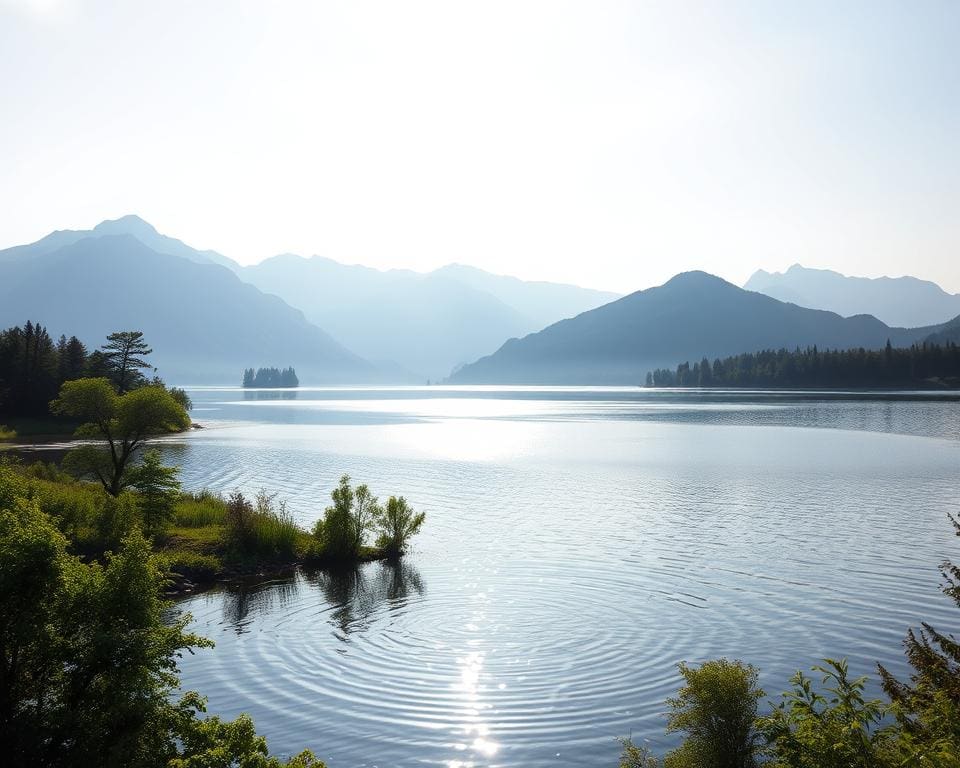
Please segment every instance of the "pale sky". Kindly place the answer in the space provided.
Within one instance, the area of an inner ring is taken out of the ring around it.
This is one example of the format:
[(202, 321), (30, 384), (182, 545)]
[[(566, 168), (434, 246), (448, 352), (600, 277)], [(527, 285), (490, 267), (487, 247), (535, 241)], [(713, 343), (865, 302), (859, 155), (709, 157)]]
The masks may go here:
[(661, 283), (677, 272), (698, 267), (741, 284), (757, 267), (780, 271), (795, 262), (867, 276), (916, 274), (960, 293), (960, 2), (597, 2), (319, 2), (0, 0), (0, 247), (32, 241), (57, 228), (89, 228), (101, 220), (135, 212), (168, 234), (248, 264), (287, 251), (376, 266), (427, 270), (453, 260), (525, 278), (556, 280), (626, 292)]

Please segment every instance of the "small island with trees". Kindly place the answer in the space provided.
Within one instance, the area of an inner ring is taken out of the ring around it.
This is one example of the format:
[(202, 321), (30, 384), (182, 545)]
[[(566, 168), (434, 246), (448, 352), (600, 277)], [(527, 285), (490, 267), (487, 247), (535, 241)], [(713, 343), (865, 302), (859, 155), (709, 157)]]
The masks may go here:
[(282, 369), (272, 367), (255, 369), (251, 368), (245, 369), (242, 381), (243, 388), (295, 388), (299, 386), (299, 381), (294, 368), (290, 367)]

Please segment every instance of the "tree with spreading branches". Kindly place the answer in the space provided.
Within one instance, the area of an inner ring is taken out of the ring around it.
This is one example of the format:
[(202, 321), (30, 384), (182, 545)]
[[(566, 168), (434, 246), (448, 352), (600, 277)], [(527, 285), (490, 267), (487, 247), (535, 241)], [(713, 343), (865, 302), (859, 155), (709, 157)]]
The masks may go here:
[(50, 403), (52, 412), (84, 421), (74, 434), (79, 437), (91, 438), (106, 444), (85, 444), (72, 449), (64, 459), (64, 465), (76, 474), (97, 479), (111, 495), (117, 496), (133, 481), (129, 471), (133, 459), (149, 437), (189, 429), (191, 421), (182, 404), (162, 386), (150, 385), (119, 395), (106, 378), (70, 380), (63, 384), (58, 398)]

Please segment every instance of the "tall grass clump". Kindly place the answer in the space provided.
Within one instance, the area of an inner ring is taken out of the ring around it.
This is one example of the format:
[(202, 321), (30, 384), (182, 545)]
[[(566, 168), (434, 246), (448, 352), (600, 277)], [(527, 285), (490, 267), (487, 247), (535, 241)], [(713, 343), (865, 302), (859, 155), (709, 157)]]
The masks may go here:
[(241, 558), (295, 558), (297, 551), (297, 545), (303, 533), (287, 511), (285, 502), (275, 502), (275, 496), (261, 490), (252, 502), (239, 492), (231, 494), (226, 503), (226, 511), (227, 543), (231, 551)]
[(0, 424), (0, 440), (11, 440), (16, 438), (17, 434), (15, 430), (7, 427), (7, 426)]
[(179, 527), (190, 528), (201, 528), (213, 526), (222, 526), (226, 524), (227, 508), (226, 502), (220, 497), (209, 492), (206, 491), (194, 494), (186, 493), (181, 495), (180, 499), (174, 507), (174, 524)]

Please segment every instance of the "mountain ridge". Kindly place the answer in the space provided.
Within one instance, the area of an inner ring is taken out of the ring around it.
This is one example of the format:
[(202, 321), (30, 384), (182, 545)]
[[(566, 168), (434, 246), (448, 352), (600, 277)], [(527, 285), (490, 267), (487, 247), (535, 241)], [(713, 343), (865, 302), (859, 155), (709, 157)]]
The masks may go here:
[(832, 312), (804, 308), (738, 287), (718, 277), (699, 270), (680, 274), (660, 286), (633, 293), (608, 304), (554, 324), (537, 333), (507, 341), (497, 352), (465, 366), (450, 377), (450, 383), (497, 384), (639, 384), (649, 369), (674, 367), (679, 360), (722, 357), (763, 349), (814, 345), (837, 348), (882, 347), (888, 338), (895, 344), (918, 342), (936, 331), (938, 327), (894, 328), (867, 314), (844, 318)]
[(892, 326), (911, 327), (942, 323), (960, 314), (960, 294), (950, 294), (934, 282), (911, 276), (873, 278), (849, 276), (834, 270), (808, 268), (796, 263), (783, 272), (769, 272), (759, 269), (747, 280), (743, 287), (785, 301), (792, 302), (804, 307), (832, 311), (845, 317), (857, 314), (871, 314)]
[(33, 257), (0, 261), (0, 323), (13, 326), (31, 318), (44, 324), (53, 334), (72, 333), (90, 344), (97, 344), (111, 331), (128, 328), (141, 329), (155, 350), (154, 361), (168, 380), (189, 383), (220, 383), (238, 381), (243, 368), (252, 365), (295, 365), (307, 383), (342, 383), (377, 382), (386, 377), (383, 371), (349, 351), (283, 301), (242, 281), (228, 268), (155, 251), (134, 236), (126, 233), (82, 238), (55, 250), (36, 253)]
[(370, 360), (392, 359), (432, 380), (443, 378), (459, 365), (496, 350), (508, 338), (536, 330), (567, 315), (605, 303), (613, 294), (556, 283), (523, 281), (518, 278), (496, 275), (474, 267), (451, 264), (426, 273), (405, 269), (380, 270), (362, 265), (348, 265), (323, 256), (304, 257), (293, 254), (282, 254), (241, 270), (244, 279), (302, 309), (310, 320), (328, 330), (344, 344)]

